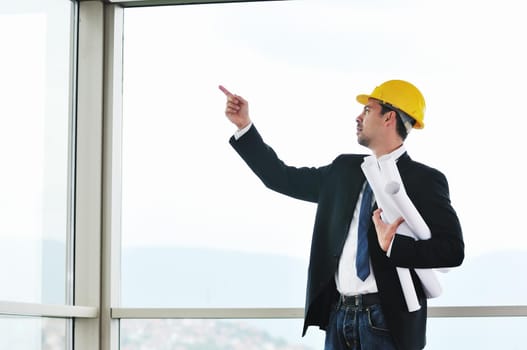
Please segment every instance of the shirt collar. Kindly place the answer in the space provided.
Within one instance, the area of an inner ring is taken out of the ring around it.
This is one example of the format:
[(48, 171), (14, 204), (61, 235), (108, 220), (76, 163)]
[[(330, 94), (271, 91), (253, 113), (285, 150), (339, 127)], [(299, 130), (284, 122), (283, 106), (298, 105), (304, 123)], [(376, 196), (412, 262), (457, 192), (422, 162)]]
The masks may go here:
[(390, 153), (382, 156), (378, 158), (378, 161), (388, 158), (391, 158), (397, 160), (403, 155), (406, 151), (404, 144), (401, 145), (401, 146)]

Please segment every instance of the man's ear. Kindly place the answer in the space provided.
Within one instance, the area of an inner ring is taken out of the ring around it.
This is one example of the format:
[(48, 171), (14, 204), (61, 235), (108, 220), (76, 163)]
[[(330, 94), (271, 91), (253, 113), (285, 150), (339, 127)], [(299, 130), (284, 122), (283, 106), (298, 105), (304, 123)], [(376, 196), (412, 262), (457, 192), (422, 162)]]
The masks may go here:
[(385, 114), (385, 122), (391, 121), (395, 121), (396, 115), (395, 111), (389, 111), (389, 112)]

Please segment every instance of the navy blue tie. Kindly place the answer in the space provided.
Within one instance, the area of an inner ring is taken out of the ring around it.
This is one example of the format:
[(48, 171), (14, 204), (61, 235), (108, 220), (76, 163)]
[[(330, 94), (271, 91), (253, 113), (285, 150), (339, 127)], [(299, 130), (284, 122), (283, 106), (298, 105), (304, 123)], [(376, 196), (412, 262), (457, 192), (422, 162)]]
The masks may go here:
[(363, 281), (369, 276), (370, 272), (369, 259), (368, 242), (367, 233), (371, 222), (372, 204), (372, 191), (368, 183), (366, 182), (362, 198), (359, 216), (357, 249), (356, 262), (356, 266), (357, 276)]

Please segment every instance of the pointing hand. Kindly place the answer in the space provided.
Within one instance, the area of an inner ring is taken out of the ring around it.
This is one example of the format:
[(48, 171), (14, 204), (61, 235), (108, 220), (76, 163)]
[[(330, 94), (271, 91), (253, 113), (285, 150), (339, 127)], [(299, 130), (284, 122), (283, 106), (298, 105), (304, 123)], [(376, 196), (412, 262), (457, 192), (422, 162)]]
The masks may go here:
[(240, 129), (245, 127), (250, 124), (251, 121), (249, 117), (248, 110), (248, 102), (240, 96), (231, 93), (231, 92), (221, 85), (219, 85), (219, 89), (226, 95), (227, 99), (225, 113), (228, 119)]

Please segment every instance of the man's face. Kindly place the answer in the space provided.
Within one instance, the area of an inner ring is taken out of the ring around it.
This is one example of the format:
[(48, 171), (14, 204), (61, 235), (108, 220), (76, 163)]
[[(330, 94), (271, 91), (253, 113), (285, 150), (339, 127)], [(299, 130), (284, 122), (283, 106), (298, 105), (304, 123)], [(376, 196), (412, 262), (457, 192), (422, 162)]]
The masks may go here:
[(383, 122), (382, 108), (378, 101), (374, 99), (369, 99), (368, 103), (363, 107), (363, 111), (356, 119), (357, 125), (356, 130), (357, 140), (359, 144), (366, 147), (371, 148), (373, 142), (377, 142), (375, 141), (378, 140)]

